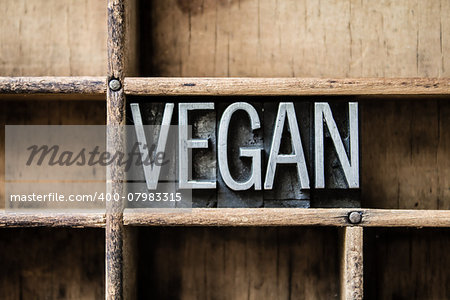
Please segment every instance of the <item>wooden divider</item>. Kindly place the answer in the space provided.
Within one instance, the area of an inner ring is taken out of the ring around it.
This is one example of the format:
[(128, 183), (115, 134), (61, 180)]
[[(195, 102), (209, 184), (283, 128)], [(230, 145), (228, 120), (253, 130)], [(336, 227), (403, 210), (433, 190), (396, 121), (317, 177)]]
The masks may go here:
[(450, 80), (446, 78), (374, 78), (355, 79), (315, 78), (191, 78), (187, 77), (183, 78), (154, 77), (148, 78), (136, 78), (130, 77), (125, 79), (125, 93), (135, 95), (209, 95), (213, 96), (226, 95), (273, 95), (277, 96), (288, 95), (427, 95), (450, 94)]
[[(195, 208), (190, 210), (180, 211), (166, 211), (154, 209), (126, 209), (123, 213), (123, 225), (128, 227), (137, 226), (333, 226), (386, 227), (410, 227), (414, 228), (433, 227), (450, 227), (450, 210), (398, 210), (376, 209), (346, 208), (219, 208)], [(100, 212), (84, 213), (21, 213), (8, 212), (0, 210), (0, 228), (5, 227), (72, 227), (76, 228), (91, 227), (105, 227), (106, 221), (105, 214)], [(360, 214), (361, 218), (357, 223), (349, 217), (352, 212)]]
[[(123, 150), (124, 144), (123, 136), (120, 131), (120, 126), (125, 124), (125, 96), (121, 82), (123, 82), (124, 74), (125, 38), (125, 4), (123, 0), (108, 0), (108, 79), (107, 102), (107, 150), (113, 152)], [(120, 201), (110, 201), (107, 203), (106, 224), (106, 231), (105, 235), (106, 241), (106, 251), (105, 255), (106, 263), (106, 291), (105, 293), (106, 299), (123, 299), (123, 237), (124, 233), (123, 224), (123, 203)], [(107, 168), (107, 192), (116, 194), (123, 195), (124, 191), (124, 183), (119, 179), (123, 178), (123, 172), (118, 164), (115, 163)], [(116, 85), (110, 84), (111, 80), (116, 80)]]
[(359, 227), (344, 227), (342, 235), (341, 272), (341, 300), (356, 300), (363, 299), (364, 292), (363, 289), (363, 228)]
[(106, 93), (106, 77), (98, 76), (86, 76), (84, 77), (0, 77), (0, 93), (5, 94), (58, 94), (103, 95)]
[[(222, 208), (218, 209), (204, 208), (195, 208), (191, 210), (171, 212), (143, 209), (126, 209), (124, 213), (124, 224), (128, 226), (348, 226), (357, 225), (363, 227), (450, 227), (450, 211), (446, 210), (393, 210), (349, 208), (276, 208)], [(360, 220), (355, 220), (349, 217), (352, 212), (360, 213)]]

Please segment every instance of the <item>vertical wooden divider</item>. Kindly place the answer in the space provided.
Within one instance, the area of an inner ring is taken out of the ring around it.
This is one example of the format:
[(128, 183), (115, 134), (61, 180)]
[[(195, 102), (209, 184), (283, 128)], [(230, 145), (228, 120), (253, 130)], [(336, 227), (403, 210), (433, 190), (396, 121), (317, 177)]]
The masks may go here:
[(355, 300), (363, 299), (363, 227), (349, 227), (351, 226), (342, 228), (341, 241), (342, 245), (341, 262), (341, 272), (340, 276), (341, 294), (341, 300)]
[[(109, 152), (121, 151), (126, 154), (125, 143), (126, 139), (125, 132), (121, 126), (126, 125), (126, 102), (123, 84), (125, 75), (137, 75), (137, 57), (136, 36), (137, 8), (136, 0), (108, 0), (108, 76), (107, 99), (107, 148)], [(108, 167), (107, 174), (108, 181), (107, 186), (107, 192), (113, 195), (117, 194), (121, 196), (118, 201), (107, 202), (106, 219), (106, 258), (106, 289), (105, 293), (106, 299), (133, 299), (137, 297), (136, 292), (137, 228), (123, 228), (123, 212), (126, 195), (126, 186), (124, 182), (125, 176), (123, 168), (114, 164)], [(110, 80), (118, 80), (121, 85), (111, 90)]]
[[(123, 151), (124, 145), (124, 137), (120, 131), (120, 126), (125, 124), (125, 96), (122, 84), (118, 89), (112, 90), (109, 83), (112, 79), (120, 80), (118, 81), (123, 84), (124, 74), (124, 59), (125, 19), (125, 9), (124, 0), (108, 0), (107, 6), (108, 10), (108, 39), (107, 43), (108, 55), (108, 76), (107, 99), (107, 148), (109, 152)], [(105, 273), (106, 277), (105, 280), (106, 288), (105, 295), (106, 299), (123, 299), (123, 229), (123, 202), (120, 198), (119, 201), (111, 201), (106, 203), (106, 230), (105, 234), (106, 242), (105, 248), (106, 252), (105, 261), (106, 269)], [(125, 187), (122, 181), (124, 172), (118, 164), (114, 163), (107, 168), (107, 193), (124, 195)]]

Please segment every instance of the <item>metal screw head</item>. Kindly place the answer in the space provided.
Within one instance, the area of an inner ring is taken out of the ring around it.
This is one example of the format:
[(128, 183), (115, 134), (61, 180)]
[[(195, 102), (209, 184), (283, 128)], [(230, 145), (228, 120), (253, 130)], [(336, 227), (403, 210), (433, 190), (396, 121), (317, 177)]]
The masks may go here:
[(357, 211), (352, 211), (354, 212), (350, 212), (348, 216), (348, 219), (351, 224), (359, 224), (361, 222), (362, 218), (362, 213)]
[(109, 87), (112, 91), (116, 91), (120, 90), (121, 86), (121, 84), (119, 80), (115, 79), (111, 79), (109, 82)]

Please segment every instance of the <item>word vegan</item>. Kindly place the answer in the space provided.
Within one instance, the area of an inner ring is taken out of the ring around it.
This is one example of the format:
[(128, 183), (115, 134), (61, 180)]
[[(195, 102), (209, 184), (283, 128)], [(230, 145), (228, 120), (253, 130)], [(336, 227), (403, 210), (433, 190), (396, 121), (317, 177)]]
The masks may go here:
[[(229, 105), (224, 111), (218, 123), (217, 148), (217, 159), (219, 171), (224, 182), (230, 189), (237, 191), (252, 189), (257, 190), (272, 190), (277, 167), (288, 164), (295, 165), (301, 189), (310, 189), (310, 181), (296, 113), (292, 102), (283, 102), (279, 103), (275, 121), (273, 125), (273, 134), (265, 174), (262, 174), (262, 156), (263, 148), (253, 147), (239, 147), (239, 157), (251, 158), (251, 169), (250, 176), (244, 181), (236, 181), (230, 173), (229, 165), (228, 148), (229, 129), (231, 118), (235, 112), (241, 111), (248, 115), (249, 121), (248, 127), (254, 131), (263, 127), (257, 111), (251, 104), (244, 102), (237, 102)], [(326, 125), (349, 188), (359, 188), (358, 111), (358, 104), (354, 102), (348, 103), (349, 144), (349, 155), (347, 155), (345, 148), (329, 104), (324, 102), (315, 102), (314, 107), (314, 164), (315, 188), (325, 188), (324, 159), (324, 124)], [(178, 103), (178, 157), (177, 166), (179, 189), (216, 189), (216, 180), (193, 180), (189, 178), (189, 157), (190, 149), (208, 148), (208, 139), (191, 138), (188, 121), (190, 112), (197, 110), (214, 110), (214, 102), (198, 103)], [(151, 125), (161, 125), (156, 146), (156, 154), (165, 152), (170, 127), (174, 110), (175, 103), (166, 103), (163, 114), (161, 124)], [(131, 111), (139, 147), (142, 157), (148, 156), (147, 142), (141, 115), (139, 104), (131, 103)], [(149, 190), (156, 189), (159, 179), (161, 166), (156, 165), (143, 165), (146, 184)], [(281, 137), (286, 134), (290, 135), (291, 147), (292, 151), (288, 154), (280, 153)]]

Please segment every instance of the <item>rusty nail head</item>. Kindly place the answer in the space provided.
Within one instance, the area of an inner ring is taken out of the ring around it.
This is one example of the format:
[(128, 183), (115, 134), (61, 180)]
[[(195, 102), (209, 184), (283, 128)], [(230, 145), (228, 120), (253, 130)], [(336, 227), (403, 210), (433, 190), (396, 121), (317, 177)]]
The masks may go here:
[(357, 211), (353, 211), (349, 213), (348, 218), (349, 222), (352, 224), (359, 224), (361, 222), (362, 218), (362, 213)]
[(121, 84), (119, 80), (117, 79), (111, 79), (109, 82), (109, 87), (112, 91), (116, 91), (120, 90), (121, 86)]

